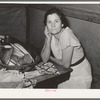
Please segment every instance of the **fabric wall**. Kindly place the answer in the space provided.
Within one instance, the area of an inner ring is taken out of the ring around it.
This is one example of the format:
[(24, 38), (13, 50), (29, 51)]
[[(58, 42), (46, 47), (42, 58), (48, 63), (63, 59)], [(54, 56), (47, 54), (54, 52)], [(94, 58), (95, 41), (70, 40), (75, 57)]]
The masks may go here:
[(25, 7), (22, 7), (18, 6), (20, 7), (14, 6), (16, 7), (12, 6), (14, 7), (10, 6), (6, 6), (8, 7), (0, 5), (0, 34), (9, 34), (15, 37), (23, 42), (25, 42), (26, 36), (26, 18)]
[(41, 48), (43, 46), (44, 42), (44, 26), (43, 21), (44, 13), (46, 12), (32, 8), (30, 8), (29, 12), (30, 10), (30, 43), (34, 44), (37, 48)]

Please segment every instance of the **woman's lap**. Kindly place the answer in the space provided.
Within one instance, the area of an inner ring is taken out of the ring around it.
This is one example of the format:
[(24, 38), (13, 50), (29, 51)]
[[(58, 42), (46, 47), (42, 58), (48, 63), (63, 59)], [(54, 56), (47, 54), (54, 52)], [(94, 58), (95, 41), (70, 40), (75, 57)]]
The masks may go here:
[(65, 88), (69, 89), (67, 88), (76, 89), (74, 88), (79, 89), (87, 89), (91, 88), (91, 83), (92, 79), (91, 72), (91, 68), (89, 67), (91, 67), (89, 63), (88, 64), (87, 59), (85, 59), (81, 64), (72, 68), (73, 70), (73, 71), (70, 76), (69, 80), (66, 81), (58, 85), (58, 89), (61, 88)]

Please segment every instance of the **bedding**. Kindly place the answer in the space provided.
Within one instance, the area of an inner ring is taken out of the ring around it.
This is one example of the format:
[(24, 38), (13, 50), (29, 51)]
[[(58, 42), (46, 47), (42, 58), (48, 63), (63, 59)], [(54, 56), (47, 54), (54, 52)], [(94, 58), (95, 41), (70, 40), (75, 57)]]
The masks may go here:
[(33, 71), (25, 72), (24, 73), (20, 72), (17, 70), (7, 70), (3, 68), (0, 70), (0, 88), (35, 88), (33, 87), (37, 84), (37, 80), (36, 77), (47, 74), (50, 75), (50, 74), (53, 75), (53, 74), (58, 75), (60, 74), (58, 70), (56, 69), (55, 65), (52, 65), (54, 64), (50, 62), (46, 63), (41, 62), (34, 67), (37, 68)]
[[(22, 45), (18, 42), (16, 41), (17, 42), (12, 42), (11, 43), (11, 39), (9, 39), (10, 41), (5, 43), (1, 43), (0, 46), (0, 88), (34, 88), (35, 84), (36, 86), (37, 81), (35, 77), (42, 76), (40, 75), (51, 74), (60, 74), (53, 63), (50, 62), (46, 63), (41, 62), (41, 59), (39, 55), (36, 51), (36, 47), (35, 49), (32, 49), (31, 45), (28, 49), (28, 50)], [(3, 39), (4, 40), (4, 37), (0, 37), (0, 39)], [(4, 42), (6, 41), (2, 41)], [(35, 81), (34, 79), (35, 78)]]
[(18, 40), (11, 37), (9, 37), (10, 39), (5, 38), (8, 36), (6, 36), (0, 35), (0, 66), (1, 64), (0, 68), (5, 68), (9, 70), (20, 70), (21, 72), (34, 70), (35, 65), (39, 63), (41, 59), (39, 53), (37, 52), (37, 48), (32, 45), (27, 46), (29, 47), (24, 46), (26, 45), (22, 43)]

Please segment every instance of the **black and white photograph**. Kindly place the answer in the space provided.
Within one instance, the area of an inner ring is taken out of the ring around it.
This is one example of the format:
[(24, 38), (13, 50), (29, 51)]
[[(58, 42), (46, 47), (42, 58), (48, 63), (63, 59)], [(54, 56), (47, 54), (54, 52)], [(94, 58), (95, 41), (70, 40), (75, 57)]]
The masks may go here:
[(91, 91), (100, 89), (100, 3), (61, 3), (22, 3), (0, 3), (0, 89), (17, 90), (27, 90), (31, 91), (36, 90), (44, 91), (46, 93), (55, 93), (61, 90), (65, 90), (63, 91), (70, 90), (86, 90)]

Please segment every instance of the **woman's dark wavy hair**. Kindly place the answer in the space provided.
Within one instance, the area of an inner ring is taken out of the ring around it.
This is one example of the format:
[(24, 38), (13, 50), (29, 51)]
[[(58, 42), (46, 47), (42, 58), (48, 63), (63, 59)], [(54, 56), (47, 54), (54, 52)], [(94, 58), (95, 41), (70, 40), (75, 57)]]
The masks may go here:
[(60, 18), (63, 25), (63, 29), (64, 28), (68, 26), (68, 22), (65, 16), (60, 10), (61, 9), (59, 9), (55, 7), (54, 7), (50, 9), (45, 13), (44, 18), (44, 24), (46, 27), (47, 17), (50, 13), (51, 14), (56, 13)]

